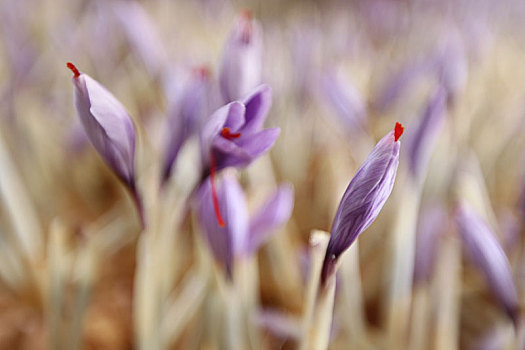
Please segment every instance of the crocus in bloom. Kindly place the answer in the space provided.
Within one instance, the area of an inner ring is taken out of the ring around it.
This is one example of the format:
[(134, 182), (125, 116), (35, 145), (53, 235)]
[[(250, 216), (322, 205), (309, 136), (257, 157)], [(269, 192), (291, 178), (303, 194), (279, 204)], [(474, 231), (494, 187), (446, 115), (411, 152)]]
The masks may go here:
[[(215, 187), (210, 177), (203, 183), (198, 193), (198, 215), (204, 232), (215, 259), (223, 265), (229, 278), (232, 278), (234, 257), (244, 257), (254, 254), (262, 244), (266, 242), (274, 231), (288, 221), (293, 207), (293, 188), (289, 185), (282, 185), (250, 218), (244, 193), (234, 173), (226, 171), (220, 181), (217, 180), (216, 197), (211, 193), (215, 191)], [(216, 215), (221, 216), (222, 226), (217, 219)], [(217, 199), (217, 205), (213, 202)]]
[(280, 128), (261, 129), (271, 105), (271, 89), (266, 85), (262, 85), (241, 102), (234, 102), (222, 107), (213, 114), (203, 128), (201, 135), (201, 144), (205, 168), (219, 170), (228, 167), (244, 167), (269, 150), (274, 143), (280, 132)]
[(481, 271), (484, 275), (490, 288), (509, 316), (516, 324), (519, 316), (519, 301), (516, 286), (513, 279), (511, 267), (506, 255), (502, 247), (486, 221), (465, 202), (461, 202), (457, 208), (456, 213), (456, 219), (462, 240), (474, 263)]
[(205, 120), (209, 116), (212, 103), (212, 81), (210, 71), (205, 67), (198, 67), (192, 71), (181, 91), (175, 94), (178, 96), (170, 96), (170, 102), (168, 107), (167, 126), (166, 130), (168, 134), (164, 157), (163, 172), (165, 180), (170, 176), (172, 167), (180, 149), (185, 141), (193, 134), (200, 130)]
[(332, 227), (331, 235), (323, 264), (321, 278), (323, 284), (335, 271), (335, 267), (338, 259), (343, 252), (348, 249), (361, 233), (369, 227), (376, 218), (392, 191), (399, 162), (400, 137), (405, 129), (397, 122), (394, 130), (390, 132), (379, 141), (351, 181), (344, 194), (338, 208)]
[(219, 72), (219, 81), (221, 93), (225, 102), (229, 102), (240, 99), (261, 83), (262, 59), (262, 32), (260, 26), (252, 17), (248, 11), (244, 11), (239, 17), (225, 44), (222, 60)]

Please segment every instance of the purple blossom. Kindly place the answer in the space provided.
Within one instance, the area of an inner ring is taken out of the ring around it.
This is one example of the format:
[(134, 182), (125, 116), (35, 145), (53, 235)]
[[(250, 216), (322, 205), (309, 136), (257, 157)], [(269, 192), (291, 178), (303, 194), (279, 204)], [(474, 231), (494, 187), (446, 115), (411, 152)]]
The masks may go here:
[(212, 102), (212, 82), (209, 70), (204, 67), (195, 69), (190, 76), (184, 87), (171, 100), (168, 108), (167, 125), (166, 129), (168, 134), (165, 150), (163, 169), (164, 179), (166, 179), (170, 176), (172, 167), (180, 149), (185, 141), (193, 134), (200, 130), (206, 118), (209, 117)]
[(108, 165), (123, 182), (131, 188), (134, 186), (135, 129), (132, 121), (124, 107), (112, 94), (96, 81), (84, 73), (80, 73), (73, 64), (67, 63), (68, 68), (74, 73), (73, 79), (75, 100), (77, 113), (90, 141)]
[(335, 266), (339, 257), (355, 240), (365, 230), (369, 227), (376, 218), (392, 191), (399, 162), (399, 153), (400, 145), (399, 138), (403, 132), (402, 124), (396, 123), (395, 130), (390, 132), (379, 141), (351, 181), (343, 196), (334, 219), (331, 235), (323, 264), (321, 277), (323, 284), (335, 270)]
[(456, 219), (465, 248), (469, 251), (472, 259), (475, 264), (483, 273), (492, 291), (511, 319), (517, 324), (519, 315), (519, 301), (516, 287), (513, 279), (511, 267), (504, 251), (488, 224), (464, 201), (458, 207), (456, 213)]
[[(220, 181), (217, 181), (217, 194), (218, 206), (215, 206), (213, 197), (214, 185), (209, 177), (201, 186), (198, 193), (198, 215), (207, 240), (214, 256), (225, 268), (227, 274), (231, 279), (232, 275), (234, 258), (248, 256), (254, 254), (276, 229), (286, 223), (290, 217), (293, 206), (293, 189), (288, 185), (282, 185), (250, 219), (244, 193), (233, 172), (226, 172)], [(224, 225), (220, 225), (216, 217), (217, 213), (224, 217)]]
[(446, 99), (447, 93), (444, 87), (439, 86), (430, 98), (423, 114), (416, 128), (414, 133), (409, 139), (407, 143), (407, 152), (409, 156), (409, 168), (413, 177), (417, 179), (421, 178), (426, 170), (435, 144), (444, 124), (446, 113)]
[(261, 83), (262, 59), (262, 32), (258, 23), (254, 20), (249, 12), (245, 11), (239, 17), (225, 45), (219, 75), (219, 81), (221, 93), (225, 101), (229, 102), (240, 99)]
[(258, 157), (267, 152), (273, 145), (280, 132), (280, 128), (262, 129), (262, 125), (266, 119), (268, 111), (271, 105), (271, 89), (266, 85), (261, 85), (242, 102), (234, 102), (222, 107), (213, 114), (203, 128), (201, 135), (201, 142), (204, 164), (209, 167), (212, 159), (215, 164), (215, 170), (219, 170), (229, 166), (244, 167), (248, 165)]

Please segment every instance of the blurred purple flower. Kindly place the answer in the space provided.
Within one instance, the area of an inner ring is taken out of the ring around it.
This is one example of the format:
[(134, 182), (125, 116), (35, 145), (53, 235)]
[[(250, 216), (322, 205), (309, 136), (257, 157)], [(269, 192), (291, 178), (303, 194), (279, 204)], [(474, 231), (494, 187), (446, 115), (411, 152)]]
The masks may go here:
[(185, 85), (175, 96), (170, 96), (170, 102), (168, 108), (167, 125), (166, 129), (168, 134), (163, 167), (163, 175), (165, 181), (170, 176), (173, 164), (182, 145), (190, 136), (200, 130), (204, 122), (209, 115), (211, 110), (212, 100), (211, 94), (212, 86), (210, 71), (205, 67), (194, 69)]
[(475, 264), (484, 274), (490, 288), (509, 316), (516, 325), (518, 323), (519, 313), (519, 301), (516, 286), (513, 279), (511, 267), (503, 249), (488, 225), (466, 202), (462, 202), (458, 207), (456, 213), (456, 219), (464, 245), (469, 252), (472, 259)]
[(205, 167), (211, 165), (211, 159), (215, 164), (215, 170), (219, 170), (229, 166), (244, 167), (269, 150), (274, 143), (280, 132), (280, 128), (265, 129), (261, 130), (271, 104), (271, 89), (265, 85), (261, 85), (241, 103), (234, 102), (222, 107), (213, 114), (203, 128), (201, 135), (201, 144)]
[(365, 132), (368, 128), (367, 115), (364, 101), (362, 97), (355, 87), (349, 82), (343, 79), (333, 71), (329, 71), (324, 74), (321, 81), (322, 88), (324, 95), (332, 108), (339, 118), (341, 123), (352, 135), (360, 132)]
[(258, 22), (254, 20), (249, 12), (247, 11), (241, 13), (225, 45), (219, 75), (219, 82), (222, 96), (225, 102), (230, 102), (241, 98), (261, 83), (262, 59), (262, 32)]
[(414, 133), (408, 140), (406, 149), (409, 156), (409, 168), (414, 178), (419, 179), (424, 176), (435, 144), (444, 124), (446, 113), (446, 99), (447, 93), (444, 87), (439, 86), (437, 90), (431, 96), (417, 127), (413, 129)]
[(323, 284), (335, 270), (335, 266), (338, 258), (355, 240), (365, 230), (369, 227), (376, 218), (392, 191), (399, 162), (399, 153), (400, 145), (399, 138), (402, 134), (404, 129), (401, 124), (396, 123), (395, 129), (382, 138), (374, 148), (349, 184), (342, 198), (333, 223), (332, 232), (323, 264), (321, 278)]
[[(209, 178), (201, 185), (198, 194), (198, 209), (199, 219), (215, 259), (224, 265), (228, 278), (232, 277), (234, 258), (253, 255), (278, 227), (286, 223), (290, 217), (293, 206), (293, 189), (287, 185), (281, 186), (257, 212), (251, 220), (249, 217), (246, 200), (243, 191), (234, 174), (227, 171), (217, 185), (216, 194), (218, 205), (214, 203), (214, 186), (213, 179)], [(222, 226), (217, 217), (224, 215), (224, 221)]]
[(421, 282), (428, 281), (431, 276), (434, 267), (438, 249), (439, 238), (446, 228), (447, 216), (443, 207), (439, 205), (435, 205), (424, 208), (419, 220), (416, 241), (416, 246), (414, 272), (414, 278), (415, 282)]
[(167, 65), (168, 61), (168, 56), (165, 50), (165, 47), (155, 25), (149, 17), (147, 13), (141, 5), (137, 2), (131, 2), (117, 1), (114, 5), (114, 14), (120, 23), (129, 42), (132, 48), (142, 61), (150, 74), (155, 75), (161, 74)]

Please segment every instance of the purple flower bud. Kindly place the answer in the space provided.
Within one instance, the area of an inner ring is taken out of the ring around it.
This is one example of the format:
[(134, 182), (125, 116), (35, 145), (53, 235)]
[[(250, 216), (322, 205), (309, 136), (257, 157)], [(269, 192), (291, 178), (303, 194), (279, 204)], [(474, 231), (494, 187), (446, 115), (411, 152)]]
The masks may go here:
[(357, 130), (364, 131), (368, 128), (366, 114), (365, 104), (362, 97), (353, 85), (343, 80), (334, 72), (326, 72), (322, 79), (322, 83), (323, 91), (328, 101), (338, 116), (342, 125), (353, 134)]
[(294, 204), (294, 193), (292, 185), (281, 185), (278, 189), (255, 214), (250, 221), (248, 242), (244, 252), (246, 254), (252, 254), (258, 250), (258, 248), (270, 238), (272, 233), (279, 227), (283, 225), (289, 220)]
[(274, 143), (280, 132), (280, 128), (261, 129), (271, 104), (271, 89), (265, 85), (261, 85), (256, 91), (246, 98), (243, 103), (233, 102), (217, 110), (203, 128), (201, 136), (204, 164), (209, 167), (210, 152), (215, 161), (216, 171), (230, 166), (239, 167), (244, 167), (269, 150)]
[(472, 260), (483, 273), (492, 291), (511, 319), (517, 324), (519, 315), (519, 301), (516, 287), (513, 279), (511, 267), (503, 249), (489, 226), (466, 202), (462, 202), (457, 208), (456, 219), (462, 239), (466, 248), (470, 253)]
[(219, 82), (222, 96), (227, 103), (241, 98), (261, 83), (262, 59), (262, 34), (260, 26), (252, 17), (250, 13), (246, 11), (240, 15), (225, 45), (219, 75)]
[(396, 123), (395, 129), (389, 133), (379, 141), (351, 181), (344, 194), (339, 206), (334, 220), (330, 239), (323, 264), (321, 279), (323, 284), (334, 271), (336, 263), (339, 257), (376, 218), (392, 191), (399, 162), (400, 137), (404, 129), (401, 124)]
[(445, 89), (440, 86), (435, 93), (431, 96), (423, 114), (413, 135), (409, 139), (407, 143), (407, 152), (409, 155), (409, 168), (414, 178), (418, 179), (423, 176), (427, 168), (434, 146), (441, 131), (444, 123), (446, 112), (446, 99), (447, 93)]
[(168, 135), (163, 168), (164, 179), (167, 179), (170, 175), (173, 164), (183, 143), (193, 134), (200, 130), (206, 118), (209, 116), (211, 104), (211, 90), (212, 82), (209, 70), (204, 67), (194, 70), (179, 95), (174, 97), (170, 102), (168, 109), (167, 130)]
[(80, 73), (72, 63), (66, 65), (74, 74), (72, 79), (74, 86), (75, 102), (77, 113), (90, 141), (108, 165), (125, 184), (134, 190), (134, 175), (135, 131), (132, 121), (122, 104), (105, 88), (86, 74)]

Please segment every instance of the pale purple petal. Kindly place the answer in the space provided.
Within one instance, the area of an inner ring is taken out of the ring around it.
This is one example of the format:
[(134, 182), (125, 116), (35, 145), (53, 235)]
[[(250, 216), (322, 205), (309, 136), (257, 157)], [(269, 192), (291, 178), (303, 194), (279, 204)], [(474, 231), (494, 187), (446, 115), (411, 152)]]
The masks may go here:
[(511, 266), (503, 249), (489, 226), (466, 202), (462, 202), (457, 208), (456, 219), (465, 248), (469, 251), (472, 259), (475, 264), (481, 271), (487, 280), (489, 286), (496, 297), (512, 320), (516, 323), (519, 316), (519, 301), (515, 283), (512, 274)]
[(335, 263), (339, 257), (376, 218), (392, 191), (399, 161), (400, 142), (396, 140), (395, 132), (391, 131), (379, 141), (349, 184), (342, 198), (333, 223), (332, 232), (323, 264), (322, 277), (323, 283), (334, 271)]
[(424, 208), (420, 217), (418, 225), (416, 241), (416, 252), (414, 270), (414, 281), (419, 282), (428, 281), (432, 273), (434, 267), (437, 254), (439, 247), (439, 236), (446, 230), (447, 216), (443, 207), (439, 205), (434, 205), (429, 207)]
[(248, 213), (247, 206), (243, 191), (234, 174), (230, 173), (226, 173), (221, 181), (216, 182), (220, 213), (224, 216), (225, 227), (220, 227), (217, 220), (214, 209), (211, 190), (211, 183), (209, 177), (201, 187), (199, 194), (200, 204), (199, 213), (201, 222), (211, 249), (216, 259), (224, 265), (229, 276), (231, 277), (234, 256), (241, 252), (246, 244), (248, 232)]
[(113, 170), (129, 187), (134, 185), (135, 130), (131, 119), (123, 106), (110, 92), (86, 74), (81, 74), (77, 77), (73, 77), (75, 96), (75, 101), (77, 112), (89, 138), (94, 147)]
[(442, 130), (446, 115), (446, 102), (447, 92), (441, 85), (431, 96), (420, 120), (416, 128), (414, 128), (414, 133), (408, 138), (406, 150), (409, 156), (409, 168), (413, 176), (418, 179), (424, 176), (435, 144)]
[(142, 6), (137, 2), (129, 2), (119, 1), (114, 6), (114, 12), (116, 16), (123, 28), (127, 38), (132, 47), (142, 60), (147, 68), (150, 74), (160, 74), (164, 69), (168, 62), (165, 47), (155, 26)]
[(249, 96), (245, 98), (243, 102), (246, 107), (245, 122), (244, 126), (242, 128), (241, 132), (245, 134), (250, 134), (259, 131), (262, 127), (272, 103), (272, 93), (271, 88), (267, 85), (261, 85), (254, 90)]
[(247, 94), (261, 82), (262, 64), (262, 32), (258, 23), (248, 14), (241, 14), (225, 45), (219, 75), (219, 81), (221, 92), (225, 102), (229, 102), (240, 99)]
[(257, 251), (258, 248), (269, 239), (276, 229), (283, 225), (289, 220), (294, 204), (294, 193), (293, 186), (289, 184), (285, 184), (280, 186), (277, 190), (254, 215), (250, 222), (249, 238), (245, 254), (249, 255)]
[(212, 145), (215, 139), (223, 128), (228, 118), (229, 114), (244, 114), (245, 108), (243, 104), (239, 102), (233, 102), (220, 108), (212, 114), (212, 115), (202, 128), (200, 137), (203, 163), (207, 166), (209, 166), (209, 158)]
[(321, 81), (322, 90), (325, 98), (336, 114), (342, 126), (346, 128), (351, 134), (358, 134), (368, 129), (365, 104), (362, 97), (355, 87), (349, 82), (344, 80), (332, 70), (324, 74)]

